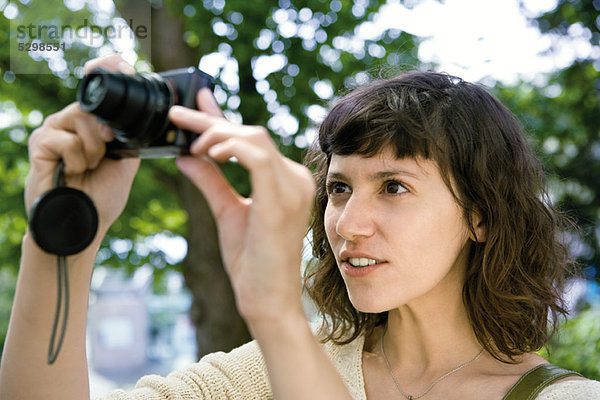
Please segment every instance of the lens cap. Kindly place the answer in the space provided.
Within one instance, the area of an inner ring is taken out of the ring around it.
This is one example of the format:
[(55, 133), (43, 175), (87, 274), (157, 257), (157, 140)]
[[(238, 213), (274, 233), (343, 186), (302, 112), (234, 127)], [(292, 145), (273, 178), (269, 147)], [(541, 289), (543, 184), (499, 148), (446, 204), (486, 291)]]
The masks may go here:
[(80, 190), (67, 187), (57, 187), (43, 194), (36, 199), (31, 209), (29, 223), (33, 238), (40, 247), (48, 253), (64, 256), (78, 253), (87, 247), (95, 237), (98, 226), (98, 215), (94, 204), (90, 197)]

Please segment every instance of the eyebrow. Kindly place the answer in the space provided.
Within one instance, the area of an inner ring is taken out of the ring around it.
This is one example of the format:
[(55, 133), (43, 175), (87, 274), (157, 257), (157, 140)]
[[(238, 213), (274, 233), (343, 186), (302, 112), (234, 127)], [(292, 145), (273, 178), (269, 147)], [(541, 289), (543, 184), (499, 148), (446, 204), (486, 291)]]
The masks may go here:
[[(371, 174), (367, 177), (370, 179), (376, 179), (381, 180), (392, 177), (401, 175), (402, 176), (408, 176), (418, 180), (422, 179), (417, 174), (403, 170), (393, 170), (391, 171), (382, 171)], [(342, 173), (338, 172), (330, 172), (327, 176), (327, 180), (334, 179), (347, 180), (347, 176)]]

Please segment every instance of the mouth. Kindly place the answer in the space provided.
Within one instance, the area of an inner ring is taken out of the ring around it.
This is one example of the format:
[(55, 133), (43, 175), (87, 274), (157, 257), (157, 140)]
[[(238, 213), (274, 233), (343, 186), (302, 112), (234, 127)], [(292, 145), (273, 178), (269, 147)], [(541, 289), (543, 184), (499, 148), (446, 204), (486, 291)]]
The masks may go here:
[(374, 259), (368, 258), (359, 258), (351, 257), (344, 260), (342, 261), (347, 263), (350, 265), (354, 268), (361, 268), (378, 264), (384, 263), (386, 261), (379, 261)]

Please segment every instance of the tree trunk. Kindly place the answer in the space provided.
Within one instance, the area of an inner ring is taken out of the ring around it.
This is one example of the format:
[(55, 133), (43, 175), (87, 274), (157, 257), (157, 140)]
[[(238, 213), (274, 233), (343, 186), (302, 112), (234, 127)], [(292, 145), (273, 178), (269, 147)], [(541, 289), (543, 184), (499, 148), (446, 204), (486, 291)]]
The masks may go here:
[[(217, 351), (227, 351), (250, 340), (250, 335), (243, 319), (239, 316), (229, 281), (223, 267), (214, 219), (203, 196), (197, 188), (179, 173), (173, 178), (176, 182), (176, 191), (182, 205), (188, 216), (188, 251), (183, 264), (183, 273), (186, 285), (192, 293), (193, 303), (190, 312), (196, 331), (198, 356)], [(161, 71), (188, 66), (195, 66), (199, 63), (198, 54), (183, 42), (184, 27), (181, 17), (169, 13), (168, 6), (152, 9), (151, 43), (152, 47), (151, 61), (156, 71)], [(127, 20), (126, 10), (135, 10), (135, 3), (142, 3), (148, 8), (148, 3), (144, 0), (127, 0), (121, 10)]]
[(244, 321), (238, 314), (229, 280), (224, 270), (221, 258), (215, 223), (204, 198), (193, 184), (181, 176), (179, 180), (179, 195), (184, 208), (187, 212), (189, 229), (188, 238), (188, 251), (184, 266), (184, 274), (187, 285), (192, 292), (194, 299), (191, 311), (191, 315), (196, 327), (196, 335), (199, 355), (220, 350), (227, 351), (249, 340), (250, 336)]

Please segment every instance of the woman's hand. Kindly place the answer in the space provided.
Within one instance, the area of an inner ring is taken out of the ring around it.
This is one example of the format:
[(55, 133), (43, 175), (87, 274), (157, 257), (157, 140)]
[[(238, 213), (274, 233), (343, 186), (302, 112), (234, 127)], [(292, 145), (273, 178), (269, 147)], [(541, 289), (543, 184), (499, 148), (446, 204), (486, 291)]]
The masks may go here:
[[(62, 349), (54, 364), (49, 365), (44, 355), (48, 353), (48, 339), (52, 336), (57, 290), (57, 258), (38, 247), (28, 232), (24, 238), (17, 286), (0, 369), (0, 399), (47, 399), (76, 400), (89, 399), (88, 373), (85, 346), (86, 329), (90, 282), (97, 250), (105, 233), (124, 207), (140, 160), (134, 159), (116, 161), (104, 158), (106, 142), (114, 140), (110, 129), (98, 121), (95, 116), (83, 112), (77, 104), (72, 104), (45, 119), (42, 126), (34, 131), (29, 140), (29, 155), (30, 165), (25, 192), (26, 207), (28, 211), (37, 197), (53, 187), (53, 176), (61, 159), (65, 165), (64, 171), (67, 186), (82, 190), (92, 198), (98, 210), (99, 230), (93, 243), (85, 250), (69, 258), (69, 312)], [(98, 67), (130, 73), (135, 71), (116, 54), (87, 62), (86, 71)]]
[[(124, 208), (134, 176), (139, 165), (139, 159), (112, 160), (104, 158), (106, 143), (114, 139), (111, 129), (98, 121), (96, 117), (81, 110), (77, 103), (73, 103), (62, 110), (46, 118), (42, 126), (35, 130), (29, 140), (29, 152), (30, 166), (25, 193), (25, 200), (27, 211), (31, 208), (33, 201), (41, 194), (52, 188), (54, 172), (61, 159), (65, 165), (64, 172), (68, 186), (82, 190), (92, 198), (98, 210), (99, 218), (99, 234), (95, 238), (100, 239)], [(129, 73), (135, 73), (134, 69), (115, 53), (111, 55), (90, 61), (85, 66), (86, 73), (97, 67)]]
[[(299, 399), (351, 399), (350, 395), (343, 381), (306, 322), (301, 303), (301, 251), (314, 200), (315, 183), (308, 169), (286, 158), (281, 154), (265, 129), (261, 127), (237, 125), (205, 113), (174, 106), (170, 113), (171, 120), (178, 126), (202, 134), (191, 147), (192, 157), (183, 157), (178, 160), (178, 166), (203, 192), (216, 219), (223, 258), (236, 298), (237, 306), (258, 343), (266, 364), (274, 398)], [(241, 165), (249, 171), (252, 193), (250, 198), (244, 198), (234, 191), (213, 161), (224, 162), (234, 156)]]
[[(236, 298), (238, 310), (248, 323), (280, 317), (282, 312), (301, 311), (301, 290), (300, 271), (302, 247), (314, 199), (314, 181), (307, 168), (284, 157), (278, 150), (264, 127), (238, 125), (219, 117), (181, 107), (172, 107), (169, 117), (177, 126), (202, 134), (191, 146), (192, 157), (183, 157), (178, 160), (178, 166), (204, 194), (217, 222), (222, 255)], [(249, 171), (252, 190), (251, 198), (244, 198), (235, 191), (212, 160), (224, 163), (232, 157), (236, 158), (241, 165)]]

